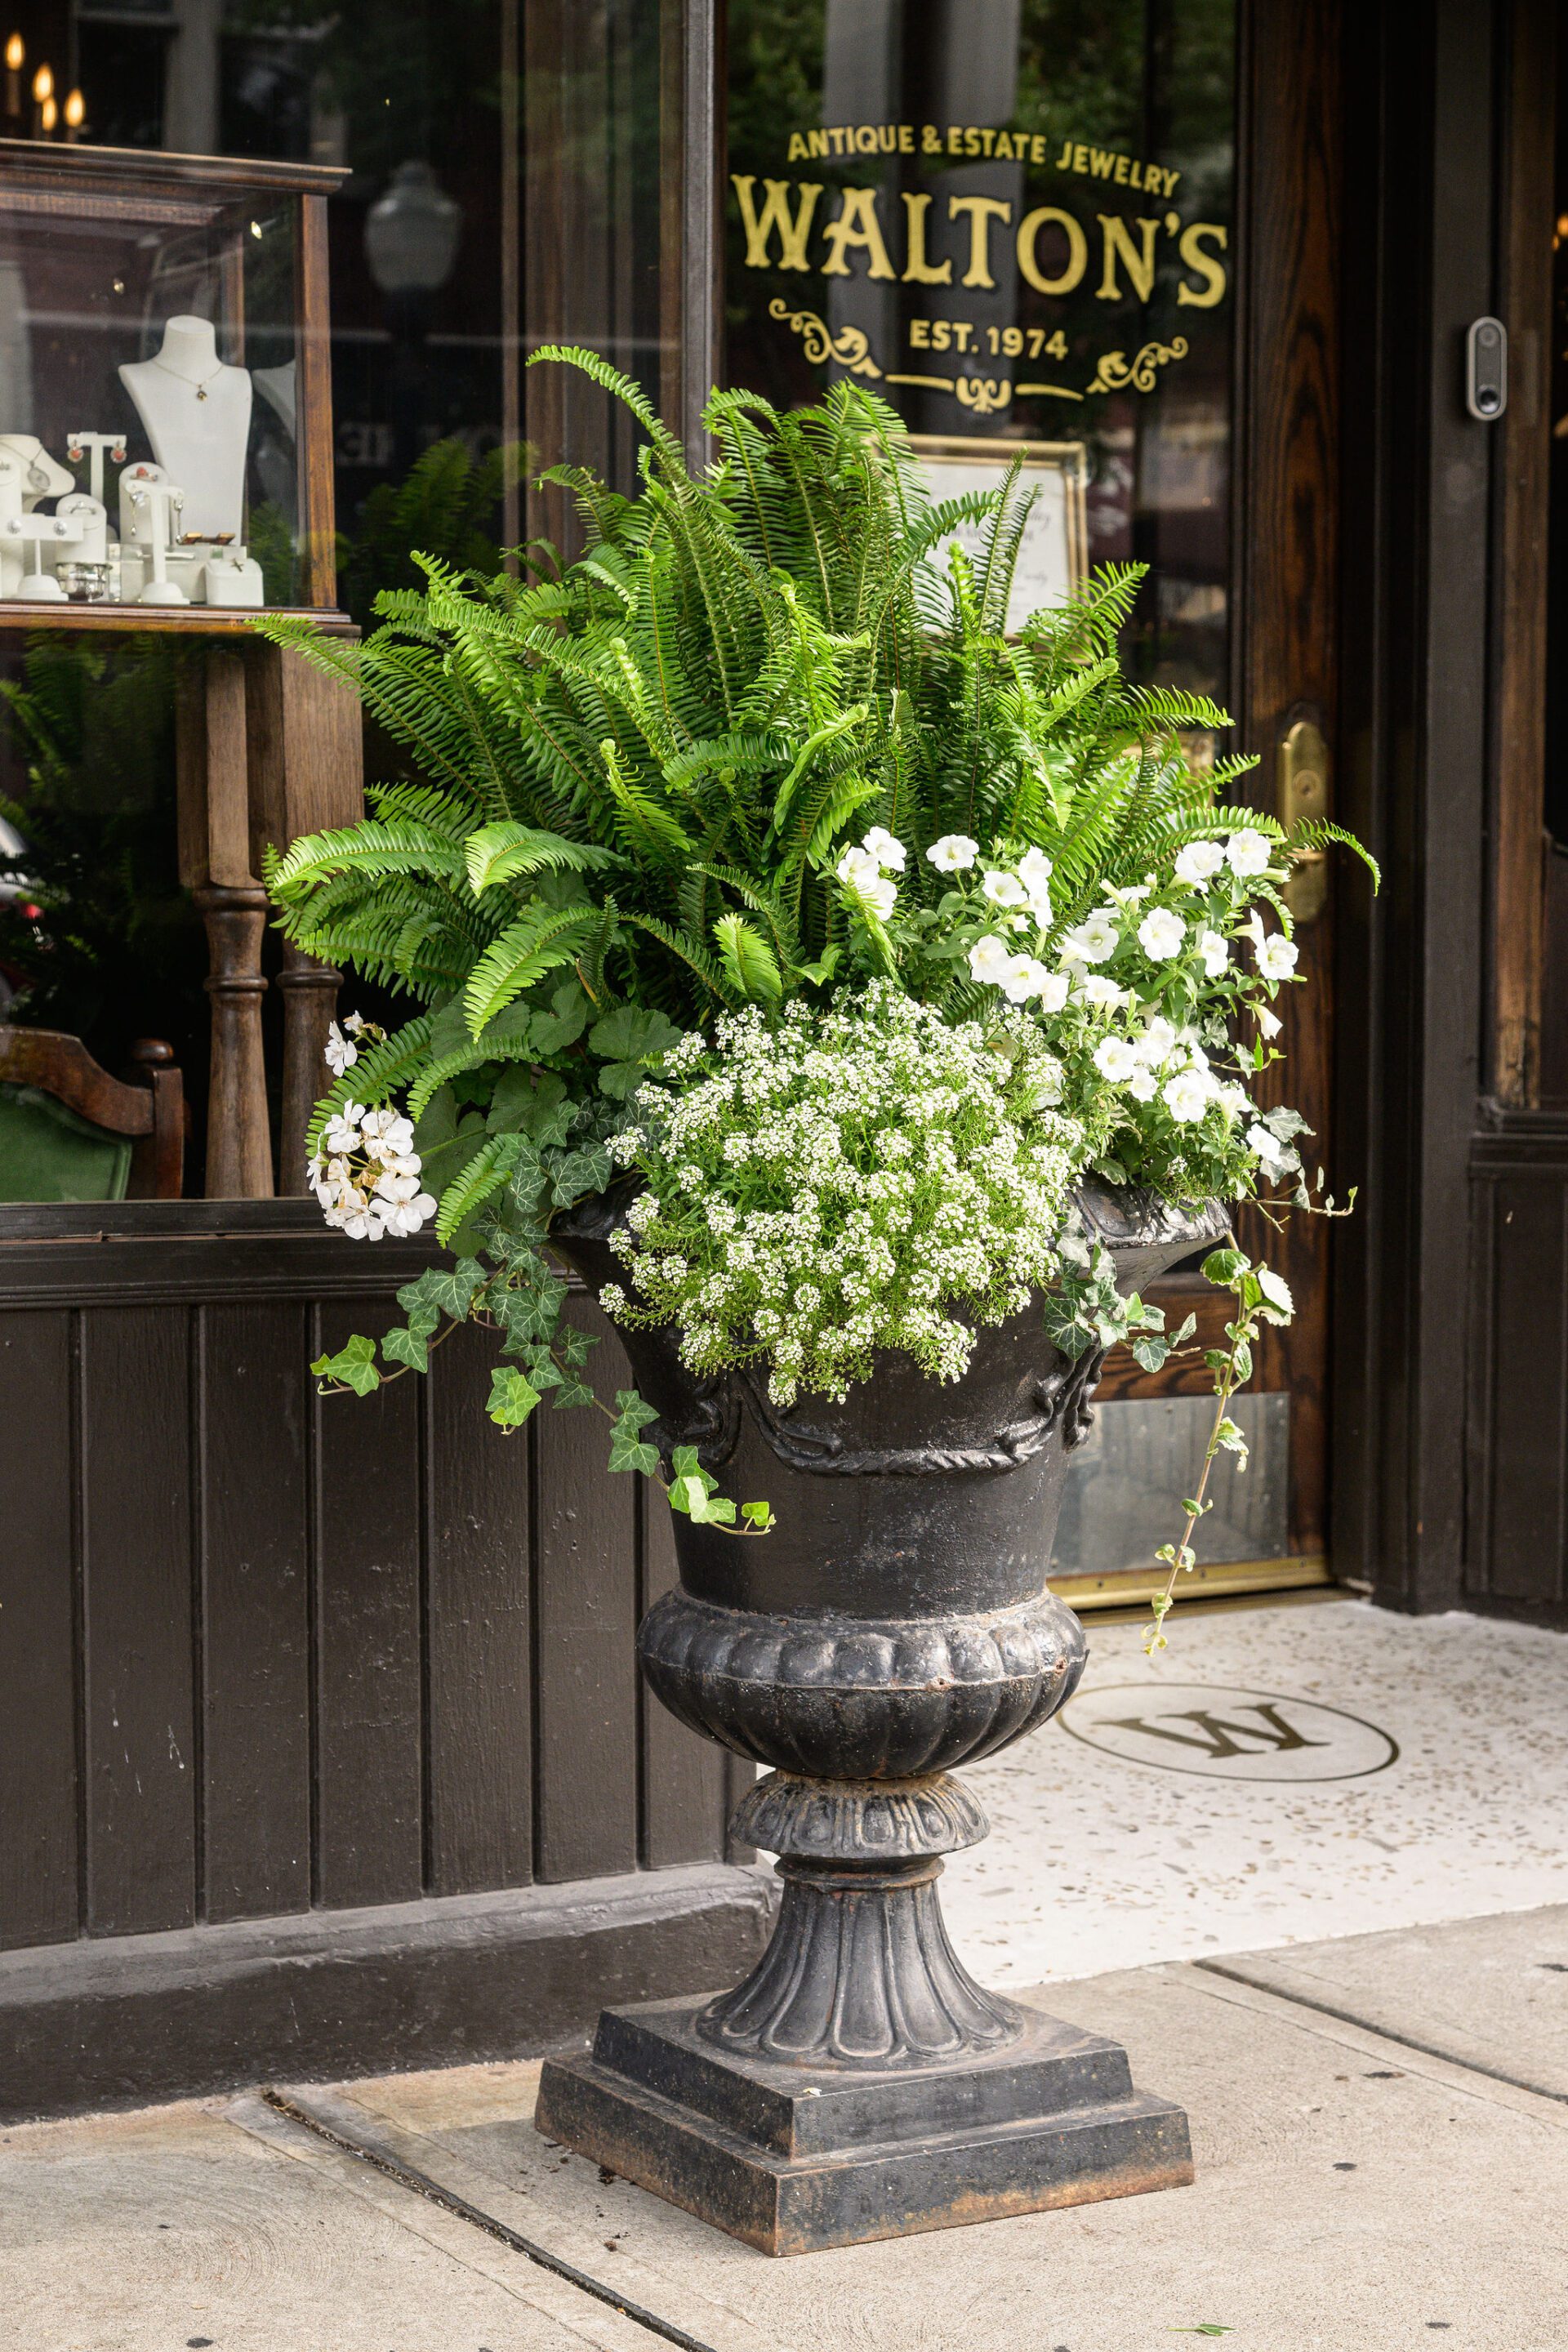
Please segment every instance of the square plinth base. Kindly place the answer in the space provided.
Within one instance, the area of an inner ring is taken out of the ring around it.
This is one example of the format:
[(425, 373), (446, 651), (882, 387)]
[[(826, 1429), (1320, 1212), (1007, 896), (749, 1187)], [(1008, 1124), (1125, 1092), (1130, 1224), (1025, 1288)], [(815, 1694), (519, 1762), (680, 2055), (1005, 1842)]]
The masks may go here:
[(704, 2042), (693, 2030), (705, 2001), (689, 1999), (604, 2011), (591, 2055), (544, 2063), (534, 2121), (541, 2133), (771, 2254), (794, 2253), (1189, 2184), (1194, 2177), (1186, 2116), (1172, 2103), (1134, 2091), (1121, 2045), (1030, 2011), (1025, 2034), (999, 2053), (942, 2064), (861, 2072), (732, 2055)]

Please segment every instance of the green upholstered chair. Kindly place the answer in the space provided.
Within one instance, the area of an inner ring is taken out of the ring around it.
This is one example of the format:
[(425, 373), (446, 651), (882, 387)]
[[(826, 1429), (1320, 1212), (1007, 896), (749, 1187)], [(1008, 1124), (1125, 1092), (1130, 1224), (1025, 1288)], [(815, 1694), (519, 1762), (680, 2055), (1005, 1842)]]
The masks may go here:
[(100, 1067), (79, 1038), (63, 1033), (0, 1024), (0, 1202), (104, 1202), (132, 1198), (177, 1198), (182, 1194), (184, 1118), (182, 1078), (168, 1045), (157, 1040), (137, 1041), (131, 1058), (145, 1073), (146, 1084), (123, 1084)]

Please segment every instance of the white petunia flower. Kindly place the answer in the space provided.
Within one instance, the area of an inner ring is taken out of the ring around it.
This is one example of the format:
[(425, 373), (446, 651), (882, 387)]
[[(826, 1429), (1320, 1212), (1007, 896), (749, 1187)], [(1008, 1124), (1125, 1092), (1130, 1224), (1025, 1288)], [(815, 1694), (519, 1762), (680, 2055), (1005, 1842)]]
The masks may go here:
[(878, 879), (881, 871), (879, 862), (872, 851), (862, 845), (854, 845), (844, 849), (836, 868), (838, 880), (853, 887), (862, 887)]
[(1186, 940), (1186, 927), (1170, 908), (1154, 908), (1145, 916), (1138, 927), (1137, 937), (1145, 952), (1152, 961), (1169, 961), (1180, 953)]
[(1230, 950), (1228, 943), (1221, 935), (1210, 929), (1205, 929), (1198, 933), (1196, 946), (1203, 959), (1206, 976), (1212, 980), (1221, 977), (1229, 964)]
[(999, 985), (1002, 971), (1013, 960), (1005, 943), (994, 934), (986, 934), (969, 950), (968, 961), (972, 977), (983, 985)]
[(1225, 851), (1226, 859), (1235, 875), (1243, 878), (1258, 876), (1268, 869), (1273, 852), (1273, 845), (1269, 837), (1255, 828), (1240, 828), (1230, 835)]
[(1212, 1087), (1205, 1072), (1189, 1069), (1182, 1071), (1166, 1082), (1162, 1091), (1163, 1099), (1173, 1117), (1180, 1123), (1190, 1124), (1202, 1120), (1211, 1097)]
[(1226, 845), (1216, 841), (1204, 840), (1187, 844), (1176, 856), (1173, 869), (1176, 880), (1187, 886), (1198, 887), (1211, 880), (1226, 863)]
[(968, 836), (961, 834), (949, 834), (941, 837), (927, 849), (926, 857), (940, 871), (955, 873), (973, 866), (979, 854), (979, 843)]
[(1139, 1068), (1138, 1058), (1133, 1047), (1126, 1039), (1109, 1035), (1097, 1045), (1092, 1058), (1096, 1066), (1106, 1078), (1115, 1085), (1128, 1081)]
[(1289, 979), (1294, 972), (1299, 955), (1297, 945), (1282, 933), (1276, 933), (1260, 941), (1256, 948), (1256, 960), (1258, 971), (1264, 979), (1278, 982)]
[(1121, 1009), (1131, 1003), (1131, 992), (1118, 985), (1107, 975), (1097, 973), (1086, 974), (1080, 984), (1080, 992), (1084, 1002), (1100, 1010)]
[(862, 845), (882, 869), (894, 872), (903, 872), (907, 861), (907, 852), (904, 845), (886, 828), (876, 826), (868, 831)]
[(885, 919), (894, 912), (897, 898), (897, 885), (889, 876), (880, 875), (869, 883), (859, 887), (858, 894), (863, 903), (880, 919)]
[(1152, 877), (1138, 885), (1119, 887), (1108, 884), (1104, 886), (1104, 896), (1108, 901), (1124, 908), (1133, 908), (1153, 894), (1154, 886)]
[(1086, 963), (1100, 963), (1113, 954), (1119, 943), (1120, 930), (1115, 919), (1106, 911), (1097, 909), (1061, 941), (1062, 959)]
[(1286, 1160), (1286, 1149), (1267, 1127), (1257, 1121), (1248, 1129), (1246, 1139), (1248, 1146), (1270, 1170), (1277, 1170)]
[(1159, 1069), (1163, 1063), (1168, 1062), (1181, 1042), (1171, 1024), (1162, 1013), (1156, 1013), (1153, 1019), (1143, 1024), (1143, 1035), (1136, 1040), (1139, 1061), (1149, 1063), (1152, 1068)]
[(1045, 853), (1037, 847), (1030, 847), (1019, 861), (1017, 870), (1032, 908), (1044, 918), (1048, 919), (1050, 905), (1048, 885), (1053, 870), (1052, 862)]
[(324, 1059), (335, 1076), (341, 1076), (358, 1062), (359, 1050), (334, 1021), (331, 1025), (324, 1049)]
[(1154, 1071), (1140, 1061), (1126, 1080), (1126, 1090), (1140, 1101), (1147, 1102), (1153, 1098), (1158, 1089), (1158, 1080)]
[(994, 904), (1005, 908), (1016, 908), (1024, 904), (1028, 897), (1025, 886), (1014, 873), (997, 869), (986, 872), (982, 886), (984, 896)]
[(1265, 1004), (1256, 1003), (1251, 1009), (1253, 1016), (1264, 1036), (1271, 1039), (1279, 1034), (1283, 1025), (1279, 1016)]
[(999, 975), (998, 983), (1010, 1003), (1020, 1003), (1040, 995), (1053, 977), (1048, 967), (1037, 960), (1025, 955), (1009, 958), (1005, 967)]
[(1068, 972), (1059, 971), (1048, 975), (1037, 992), (1041, 1011), (1047, 1013), (1060, 1013), (1067, 1003), (1070, 987), (1070, 978)]

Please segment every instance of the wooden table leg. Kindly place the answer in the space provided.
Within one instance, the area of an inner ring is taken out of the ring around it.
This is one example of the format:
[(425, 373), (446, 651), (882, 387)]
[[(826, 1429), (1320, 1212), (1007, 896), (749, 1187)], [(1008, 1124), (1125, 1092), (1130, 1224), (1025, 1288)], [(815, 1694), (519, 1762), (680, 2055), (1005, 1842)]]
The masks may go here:
[(332, 1078), (323, 1055), (329, 1030), (334, 1018), (342, 975), (336, 968), (318, 961), (291, 944), (286, 944), (277, 984), (284, 998), (284, 1050), (278, 1190), (282, 1196), (308, 1195), (304, 1138), (312, 1108)]

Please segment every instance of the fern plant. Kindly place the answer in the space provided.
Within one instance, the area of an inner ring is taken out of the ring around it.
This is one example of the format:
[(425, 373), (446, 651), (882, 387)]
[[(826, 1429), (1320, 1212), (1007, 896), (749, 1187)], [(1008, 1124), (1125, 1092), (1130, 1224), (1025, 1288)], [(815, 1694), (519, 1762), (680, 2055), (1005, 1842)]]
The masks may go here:
[[(749, 1009), (767, 1023), (888, 985), (1008, 1052), (1008, 1022), (1057, 1013), (1084, 1160), (1184, 1199), (1244, 1189), (1263, 1149), (1241, 1144), (1235, 1107), (1204, 1129), (1135, 1087), (1108, 1108), (1107, 1024), (1155, 1018), (1173, 1037), (1209, 1035), (1276, 980), (1204, 964), (1192, 938), (1182, 963), (1138, 947), (1141, 902), (1175, 889), (1183, 854), (1225, 884), (1213, 919), (1270, 906), (1289, 940), (1281, 887), (1292, 854), (1350, 838), (1330, 824), (1282, 829), (1230, 796), (1247, 757), (1194, 770), (1182, 734), (1229, 725), (1204, 697), (1127, 683), (1117, 647), (1143, 573), (1114, 565), (1008, 635), (1005, 617), (1031, 499), (1016, 463), (1000, 489), (936, 505), (896, 413), (854, 383), (789, 415), (748, 391), (716, 392), (704, 418), (719, 455), (698, 473), (636, 385), (593, 352), (548, 349), (534, 360), (575, 365), (630, 407), (646, 436), (639, 496), (620, 498), (579, 467), (552, 469), (581, 509), (587, 548), (565, 571), (537, 550), (524, 576), (487, 576), (423, 555), (424, 589), (383, 592), (376, 631), (355, 646), (289, 616), (257, 625), (357, 692), (419, 777), (372, 789), (363, 824), (299, 840), (268, 862), (280, 926), (295, 945), (403, 992), (417, 1009), (405, 1028), (363, 1051), (321, 1105), (308, 1144), (370, 1208), (344, 1115), (406, 1097), (406, 1178), (468, 1271), (465, 1296), (426, 1288), (393, 1358), (417, 1362), (442, 1311), (494, 1314), (540, 1386), (587, 1394), (576, 1366), (549, 1356), (554, 1295), (539, 1250), (555, 1210), (603, 1185), (665, 1054)], [(1068, 1265), (1064, 1339), (1119, 1336), (1140, 1313)], [(647, 1469), (631, 1401), (615, 1444)], [(978, 536), (973, 559), (952, 542), (961, 524)]]

